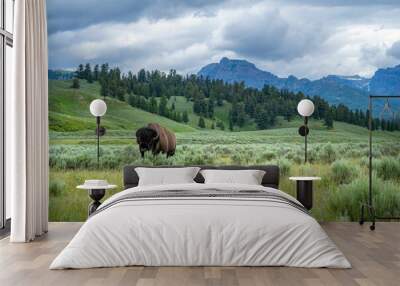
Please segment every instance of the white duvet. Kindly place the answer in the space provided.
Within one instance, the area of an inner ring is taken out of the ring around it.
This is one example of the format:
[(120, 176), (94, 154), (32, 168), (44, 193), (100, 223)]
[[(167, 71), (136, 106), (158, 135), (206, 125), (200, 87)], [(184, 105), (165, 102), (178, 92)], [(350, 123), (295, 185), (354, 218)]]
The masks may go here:
[[(111, 206), (88, 219), (68, 245), (51, 264), (49, 269), (107, 267), (135, 265), (156, 266), (278, 266), (351, 268), (350, 264), (341, 252), (327, 235), (315, 219), (290, 205), (254, 198), (194, 198), (158, 198), (134, 201), (124, 201)], [(100, 209), (107, 203), (131, 192), (174, 190), (201, 190), (212, 188), (223, 190), (263, 190), (280, 194), (295, 201), (292, 197), (278, 190), (261, 186), (230, 184), (182, 184), (176, 185), (137, 187), (128, 189), (113, 196), (100, 205)]]

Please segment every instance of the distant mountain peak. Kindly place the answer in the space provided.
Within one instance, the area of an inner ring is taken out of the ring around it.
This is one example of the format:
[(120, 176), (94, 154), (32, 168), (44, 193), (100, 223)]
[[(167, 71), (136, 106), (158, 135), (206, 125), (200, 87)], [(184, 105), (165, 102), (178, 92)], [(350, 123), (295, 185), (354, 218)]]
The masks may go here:
[(380, 95), (400, 95), (400, 65), (398, 65), (393, 67), (383, 68), (377, 70), (372, 78), (371, 78), (369, 86), (372, 93)]
[(348, 80), (366, 80), (367, 78), (362, 77), (359, 75), (352, 75), (348, 76), (340, 75), (329, 75), (325, 77), (328, 78), (336, 78)]
[(240, 59), (229, 59), (228, 57), (224, 57), (220, 60), (219, 64), (223, 66), (236, 67), (245, 67), (245, 66), (256, 69), (256, 65), (246, 60)]
[(278, 77), (269, 72), (260, 70), (252, 63), (246, 60), (238, 59), (231, 59), (224, 57), (217, 63), (212, 63), (205, 66), (198, 72), (199, 76), (207, 77), (213, 79), (221, 79), (229, 83), (238, 82), (244, 81), (247, 85), (251, 87), (262, 88), (266, 81), (272, 81), (277, 84)]
[(225, 64), (229, 62), (231, 60), (229, 58), (225, 57), (221, 58), (221, 59), (219, 63), (221, 64)]
[(337, 104), (342, 103), (354, 109), (356, 108), (365, 109), (367, 106), (367, 98), (369, 93), (387, 95), (400, 93), (400, 65), (391, 68), (379, 69), (371, 79), (362, 77), (358, 75), (342, 76), (344, 75), (329, 75), (317, 80), (310, 80), (306, 78), (298, 78), (292, 75), (286, 78), (281, 78), (272, 73), (257, 68), (254, 63), (240, 59), (230, 59), (224, 56), (218, 63), (214, 63), (204, 66), (198, 73), (199, 76), (206, 77), (213, 79), (220, 79), (230, 83), (243, 81), (247, 86), (260, 89), (265, 85), (269, 85), (274, 86), (279, 89), (286, 89), (295, 92), (302, 92), (307, 95), (312, 96), (317, 95), (322, 97), (332, 104)]

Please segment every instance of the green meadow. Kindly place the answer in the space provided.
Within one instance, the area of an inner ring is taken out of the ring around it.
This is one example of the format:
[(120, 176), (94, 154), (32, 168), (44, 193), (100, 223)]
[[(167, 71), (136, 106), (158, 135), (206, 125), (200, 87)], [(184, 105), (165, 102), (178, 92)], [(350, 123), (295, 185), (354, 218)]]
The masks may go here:
[[(295, 195), (295, 185), (288, 178), (295, 175), (319, 175), (323, 179), (315, 184), (314, 207), (310, 213), (320, 221), (340, 220), (351, 221), (358, 219), (360, 202), (366, 199), (368, 187), (368, 129), (344, 123), (334, 122), (334, 129), (327, 129), (321, 121), (310, 119), (309, 154), (309, 163), (304, 165), (304, 142), (297, 132), (302, 120), (298, 118), (288, 122), (279, 117), (275, 128), (267, 130), (257, 130), (250, 124), (233, 132), (210, 129), (211, 120), (206, 120), (206, 129), (197, 128), (198, 116), (193, 113), (191, 103), (182, 97), (170, 97), (168, 104), (174, 103), (176, 110), (189, 112), (189, 124), (180, 123), (130, 106), (125, 102), (107, 98), (108, 110), (101, 123), (107, 128), (106, 135), (101, 138), (101, 160), (98, 168), (96, 158), (95, 119), (90, 115), (89, 106), (92, 99), (99, 98), (99, 85), (81, 82), (81, 89), (75, 90), (70, 88), (71, 81), (50, 81), (49, 87), (50, 169), (50, 204), (49, 215), (51, 221), (84, 221), (87, 216), (87, 205), (91, 202), (85, 191), (75, 188), (86, 179), (105, 179), (120, 186), (106, 195), (108, 196), (122, 190), (122, 167), (128, 164), (161, 165), (179, 165), (202, 164), (229, 165), (278, 164), (281, 168), (281, 176), (280, 189), (290, 194)], [(390, 132), (374, 131), (374, 189), (376, 194), (374, 198), (380, 215), (400, 215), (400, 132)], [(136, 130), (150, 122), (156, 122), (174, 131), (177, 137), (177, 149), (175, 157), (167, 158), (162, 155), (155, 157), (147, 153), (144, 159), (140, 157), (134, 136)], [(216, 119), (226, 123), (229, 107), (226, 102), (222, 107), (217, 107), (215, 111)]]

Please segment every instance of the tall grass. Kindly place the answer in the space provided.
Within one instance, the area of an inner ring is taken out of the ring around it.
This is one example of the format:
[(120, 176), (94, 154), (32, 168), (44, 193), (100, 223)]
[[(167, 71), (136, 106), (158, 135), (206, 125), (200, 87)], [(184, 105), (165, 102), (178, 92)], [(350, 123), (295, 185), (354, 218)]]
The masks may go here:
[(66, 186), (64, 181), (60, 179), (56, 178), (52, 178), (49, 182), (49, 191), (50, 195), (56, 197), (60, 195), (61, 195), (62, 191), (64, 190)]
[(350, 183), (353, 179), (359, 175), (360, 171), (358, 166), (354, 164), (350, 161), (341, 159), (341, 160), (336, 161), (331, 164), (331, 176), (333, 181), (338, 183), (339, 184), (346, 184)]
[(87, 179), (104, 179), (113, 184), (117, 184), (118, 188), (106, 191), (105, 199), (106, 198), (117, 192), (122, 191), (122, 172), (118, 170), (94, 171), (85, 170), (67, 171), (57, 171), (51, 170), (50, 175), (50, 186), (56, 186), (57, 191), (55, 192), (50, 189), (49, 204), (49, 221), (85, 221), (87, 217), (87, 210), (88, 206), (91, 201), (86, 190), (76, 189), (76, 186), (82, 184)]
[[(206, 134), (208, 142), (204, 142), (202, 137), (191, 138), (192, 142), (179, 142), (175, 156), (167, 159), (165, 155), (153, 156), (148, 153), (142, 160), (136, 145), (118, 144), (118, 140), (102, 145), (101, 152), (100, 166), (97, 167), (96, 146), (88, 144), (65, 144), (51, 145), (50, 152), (51, 179), (50, 184), (50, 219), (56, 221), (73, 221), (86, 219), (87, 206), (90, 202), (86, 192), (75, 189), (76, 185), (80, 184), (86, 179), (99, 179), (106, 178), (111, 182), (122, 186), (122, 167), (127, 164), (146, 165), (227, 165), (232, 164), (243, 165), (276, 164), (280, 165), (281, 175), (280, 189), (295, 196), (295, 184), (287, 178), (292, 175), (299, 176), (320, 176), (322, 180), (314, 183), (314, 206), (311, 212), (313, 216), (319, 220), (357, 220), (360, 202), (366, 199), (368, 166), (368, 145), (363, 143), (346, 143), (334, 144), (330, 143), (310, 144), (309, 155), (309, 163), (304, 164), (304, 150), (302, 145), (293, 143), (269, 144), (242, 142), (235, 137), (229, 138), (215, 138), (222, 141), (217, 144)], [(375, 182), (377, 206), (379, 210), (394, 213), (398, 212), (400, 174), (398, 160), (390, 157), (397, 156), (400, 150), (399, 145), (391, 148), (382, 143), (374, 147), (379, 154), (379, 158), (374, 159), (374, 169), (377, 173)], [(121, 188), (110, 193), (122, 190)]]
[[(359, 219), (360, 213), (360, 206), (361, 202), (366, 202), (368, 198), (368, 177), (363, 176), (346, 185), (341, 186), (331, 193), (329, 197), (328, 210), (338, 219), (342, 219), (354, 221)], [(385, 181), (374, 175), (372, 188), (374, 196), (373, 198), (377, 216), (400, 216), (400, 186), (394, 182), (389, 181)]]
[(381, 178), (385, 180), (391, 180), (389, 179), (395, 180), (400, 178), (400, 159), (398, 158), (389, 157), (385, 157), (381, 159), (376, 161), (375, 168), (376, 166), (377, 175)]
[(277, 162), (277, 164), (279, 167), (280, 171), (280, 175), (282, 176), (286, 176), (290, 175), (291, 168), (292, 166), (292, 162), (286, 159), (282, 159)]
[[(51, 145), (50, 150), (50, 167), (57, 170), (67, 170), (82, 169), (86, 170), (109, 169), (121, 169), (125, 164), (159, 165), (217, 164), (219, 165), (234, 164), (248, 165), (253, 164), (263, 164), (271, 162), (278, 162), (283, 160), (296, 164), (304, 164), (304, 149), (298, 144), (289, 143), (277, 144), (236, 144), (215, 144), (211, 139), (207, 145), (202, 143), (178, 144), (175, 157), (167, 158), (164, 154), (154, 157), (148, 152), (143, 160), (136, 145), (116, 144), (101, 145), (100, 151), (101, 155), (100, 166), (97, 165), (97, 150), (95, 145), (85, 144), (69, 144)], [(338, 144), (326, 144), (310, 145), (309, 160), (312, 163), (330, 164), (336, 160), (353, 158), (354, 159), (366, 158), (363, 154), (367, 154), (368, 147), (361, 144), (352, 144), (348, 143)], [(383, 160), (381, 166), (382, 174), (387, 171), (395, 177), (399, 177), (399, 162)], [(381, 158), (388, 156), (394, 151), (384, 145), (375, 147)], [(360, 161), (363, 165), (368, 162)]]

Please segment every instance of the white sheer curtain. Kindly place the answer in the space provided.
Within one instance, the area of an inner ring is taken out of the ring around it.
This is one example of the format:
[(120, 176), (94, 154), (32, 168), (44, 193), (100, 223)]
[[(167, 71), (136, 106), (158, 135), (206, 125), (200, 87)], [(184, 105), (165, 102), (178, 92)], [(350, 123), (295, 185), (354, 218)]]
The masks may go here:
[(11, 189), (11, 233), (10, 242), (25, 242), (30, 241), (46, 232), (48, 227), (48, 85), (47, 74), (48, 66), (47, 43), (46, 0), (17, 0), (15, 4), (14, 73), (14, 93), (10, 101), (11, 108), (7, 114), (7, 133), (10, 137), (6, 144), (7, 155), (6, 160), (7, 166), (10, 170), (7, 184)]

